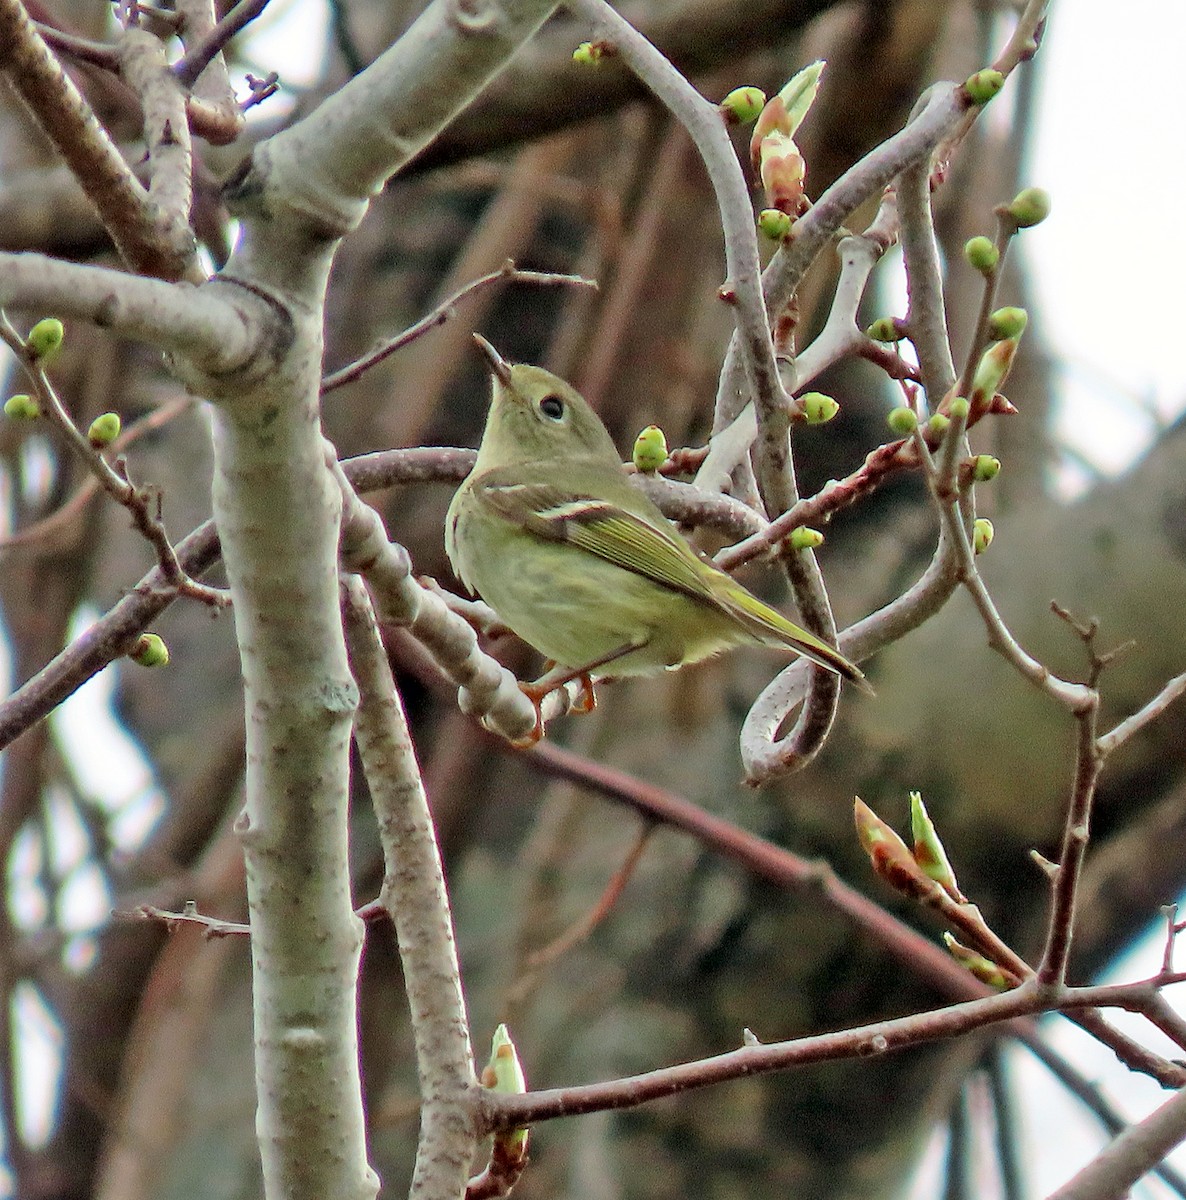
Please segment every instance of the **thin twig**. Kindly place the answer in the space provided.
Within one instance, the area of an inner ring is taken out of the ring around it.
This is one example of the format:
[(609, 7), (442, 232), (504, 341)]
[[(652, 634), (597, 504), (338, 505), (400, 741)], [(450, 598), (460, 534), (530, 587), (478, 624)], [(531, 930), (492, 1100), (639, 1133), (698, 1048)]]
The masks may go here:
[(1003, 1045), (997, 1043), (989, 1047), (985, 1057), (985, 1067), (993, 1116), (994, 1150), (1000, 1176), (1003, 1200), (1025, 1200), (1024, 1171), (1022, 1156), (1022, 1119), (1015, 1102), (1013, 1086)]
[[(1130, 1126), (1130, 1120), (1119, 1112), (1107, 1098), (1099, 1085), (1085, 1077), (1045, 1042), (1026, 1042), (1030, 1050), (1062, 1086), (1082, 1104), (1097, 1119), (1108, 1134), (1114, 1137)], [(1186, 1177), (1180, 1173), (1167, 1161), (1162, 1161), (1152, 1170), (1175, 1192), (1186, 1200)]]
[(989, 645), (1027, 679), (1075, 715), (1095, 706), (1099, 699), (1093, 689), (1061, 679), (1023, 649), (1003, 620), (976, 566), (974, 554), (963, 515), (958, 502), (944, 502), (936, 496), (936, 501), (958, 558), (961, 578), (980, 614), (987, 631)]
[(354, 362), (328, 374), (323, 379), (320, 392), (323, 396), (336, 389), (358, 379), (369, 369), (431, 330), (445, 323), (454, 316), (456, 305), (469, 295), (495, 283), (514, 282), (545, 286), (566, 284), (597, 289), (596, 281), (572, 275), (518, 269), (510, 258), (501, 267), (466, 284), (405, 330)]
[(1071, 1012), (1083, 1008), (1128, 1007), (1154, 983), (1143, 982), (1135, 984), (1046, 990), (1029, 984), (1009, 992), (930, 1011), (837, 1032), (766, 1044), (747, 1044), (738, 1050), (637, 1075), (599, 1083), (511, 1095), (485, 1092), (478, 1097), (478, 1118), (484, 1130), (507, 1130), (556, 1118), (594, 1112), (632, 1109), (650, 1101), (737, 1079), (778, 1072), (813, 1063), (870, 1057), (939, 1039), (953, 1038), (1003, 1022), (1051, 1011)]
[(1158, 717), (1176, 700), (1186, 692), (1186, 672), (1170, 680), (1157, 695), (1136, 712), (1116, 725), (1111, 731), (1098, 737), (1097, 747), (1099, 754), (1106, 757)]
[(118, 73), (120, 68), (120, 54), (118, 48), (110, 44), (91, 40), (68, 31), (57, 29), (42, 22), (34, 22), (35, 28), (47, 44), (55, 50), (68, 55), (76, 60), (113, 73)]
[[(185, 96), (191, 127), (195, 134), (213, 124), (219, 126), (221, 145), (233, 140), (244, 126), (243, 114), (236, 99), (225, 57), (216, 53), (192, 81), (186, 81), (179, 72), (171, 77)], [(218, 12), (214, 0), (174, 0), (175, 10), (183, 17), (180, 32), (185, 57), (196, 51), (214, 32), (218, 24)]]
[(12, 325), (4, 312), (0, 309), (0, 337), (16, 355), (33, 387), (42, 412), (62, 434), (72, 452), (80, 458), (104, 491), (131, 513), (134, 526), (154, 548), (167, 588), (215, 607), (226, 607), (231, 603), (227, 592), (194, 581), (183, 570), (161, 519), (159, 490), (133, 485), (127, 474), (126, 461), (120, 456), (113, 468), (103, 455), (76, 426), (53, 388), (40, 359), (31, 353), (25, 341)]
[(1053, 895), (1045, 948), (1036, 974), (1042, 985), (1056, 985), (1065, 982), (1071, 942), (1078, 885), (1090, 835), (1090, 818), (1097, 782), (1103, 763), (1096, 744), (1096, 723), (1099, 701), (1097, 695), (1095, 701), (1076, 714), (1078, 728), (1075, 777), (1067, 815), (1057, 873), (1054, 878)]
[(1061, 1188), (1051, 1194), (1048, 1200), (1112, 1200), (1127, 1195), (1130, 1187), (1145, 1174), (1153, 1170), (1186, 1135), (1186, 1090), (1182, 1090), (1144, 1119), (1121, 1132), (1109, 1146)]
[(187, 48), (184, 56), (173, 65), (172, 70), (179, 83), (186, 88), (192, 88), (213, 59), (222, 52), (229, 41), (260, 15), (266, 7), (269, 0), (241, 0), (194, 45)]
[[(653, 821), (680, 828), (719, 853), (743, 864), (750, 871), (783, 887), (807, 889), (859, 923), (860, 927), (920, 977), (946, 994), (960, 998), (983, 993), (983, 987), (936, 946), (902, 924), (871, 900), (837, 880), (825, 864), (811, 863), (707, 812), (670, 792), (556, 746), (539, 744), (525, 758), (555, 776), (570, 780), (631, 807)], [(1167, 1087), (1186, 1084), (1186, 1071), (1151, 1052), (1108, 1024), (1100, 1014), (1084, 1008), (1070, 1017), (1111, 1049), (1131, 1068), (1150, 1075)], [(972, 906), (955, 906), (945, 910), (938, 900), (930, 906), (1019, 978), (1031, 981), (1035, 972), (988, 928)], [(1182, 976), (1162, 973), (1158, 986)], [(1129, 1006), (1135, 1011), (1145, 1011), (1135, 1000)]]
[(649, 822), (639, 830), (624, 860), (608, 881), (601, 895), (590, 910), (549, 943), (528, 955), (524, 964), (525, 970), (535, 973), (547, 966), (589, 937), (611, 911), (632, 877), (655, 826)]
[(217, 938), (235, 936), (251, 936), (250, 924), (223, 920), (200, 913), (194, 901), (188, 901), (181, 912), (165, 910), (145, 903), (133, 911), (114, 911), (112, 915), (118, 919), (144, 919), (161, 921), (170, 932), (181, 925), (190, 924), (201, 927), (206, 938)]
[[(0, 536), (0, 552), (25, 548), (37, 552), (39, 542), (51, 542), (55, 535), (83, 513), (88, 502), (98, 494), (101, 486), (97, 476), (89, 473), (74, 493), (49, 515), (6, 536)], [(191, 396), (181, 396), (168, 401), (127, 426), (110, 448), (112, 453), (119, 455), (145, 434), (161, 429), (194, 405), (197, 400)]]

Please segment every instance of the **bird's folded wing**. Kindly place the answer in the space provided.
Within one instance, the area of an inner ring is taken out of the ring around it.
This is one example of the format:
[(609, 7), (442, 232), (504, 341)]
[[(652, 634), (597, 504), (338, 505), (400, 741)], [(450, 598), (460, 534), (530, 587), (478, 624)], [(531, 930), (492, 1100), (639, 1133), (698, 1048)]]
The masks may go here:
[(677, 534), (652, 524), (613, 501), (575, 493), (571, 489), (547, 483), (500, 482), (496, 477), (477, 482), (483, 498), (499, 515), (542, 538), (566, 543), (630, 572), (715, 606), (719, 603), (706, 576), (712, 571)]

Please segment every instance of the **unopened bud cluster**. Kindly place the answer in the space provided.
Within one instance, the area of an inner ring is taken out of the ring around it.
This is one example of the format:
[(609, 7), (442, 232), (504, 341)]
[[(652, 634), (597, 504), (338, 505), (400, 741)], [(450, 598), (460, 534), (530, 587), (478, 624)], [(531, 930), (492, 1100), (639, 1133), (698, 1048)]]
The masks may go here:
[[(816, 61), (798, 72), (778, 93), (767, 101), (758, 114), (750, 144), (751, 160), (764, 189), (767, 211), (774, 210), (784, 214), (790, 223), (805, 211), (808, 203), (804, 191), (806, 165), (793, 137), (815, 100), (824, 64)], [(775, 239), (785, 238), (790, 228), (768, 216), (762, 224), (763, 232)]]
[(1004, 215), (1008, 217), (1018, 229), (1030, 228), (1044, 221), (1049, 216), (1051, 209), (1051, 198), (1047, 190), (1037, 187), (1028, 187), (1017, 194), (1003, 210)]
[(140, 635), (128, 656), (139, 665), (150, 668), (167, 665), (169, 661), (169, 652), (166, 644), (160, 636), (154, 633), (145, 633)]
[(30, 395), (21, 393), (9, 397), (4, 404), (4, 412), (7, 417), (16, 420), (31, 420), (40, 416), (40, 409), (36, 401)]
[(32, 327), (26, 339), (26, 348), (32, 356), (46, 364), (56, 355), (64, 340), (64, 326), (58, 318), (43, 318)]
[(632, 454), (633, 465), (640, 472), (655, 472), (667, 461), (669, 450), (663, 429), (655, 425), (650, 425), (640, 432), (635, 441)]
[(914, 432), (918, 425), (918, 418), (916, 413), (911, 409), (905, 406), (901, 406), (891, 409), (886, 418), (890, 429), (896, 434), (903, 437), (908, 436)]
[(720, 108), (728, 123), (747, 124), (753, 121), (759, 116), (767, 101), (766, 95), (760, 88), (753, 86), (743, 86), (733, 90), (721, 101)]
[(87, 436), (91, 446), (98, 450), (110, 445), (118, 438), (121, 431), (121, 420), (118, 414), (113, 412), (108, 412), (102, 414), (94, 419), (89, 427)]
[(1005, 76), (997, 69), (987, 68), (979, 71), (970, 76), (965, 82), (964, 87), (973, 103), (977, 105), (985, 105), (998, 94), (1004, 86)]
[(820, 424), (825, 423), (833, 419), (839, 411), (840, 405), (835, 399), (827, 395), (816, 391), (806, 393), (799, 397), (799, 403), (807, 424)]

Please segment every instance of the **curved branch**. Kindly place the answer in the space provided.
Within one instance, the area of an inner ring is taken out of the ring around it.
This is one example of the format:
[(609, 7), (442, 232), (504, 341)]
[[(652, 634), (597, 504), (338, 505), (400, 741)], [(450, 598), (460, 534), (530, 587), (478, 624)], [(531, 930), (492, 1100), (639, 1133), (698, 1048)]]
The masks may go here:
[[(943, 606), (961, 581), (958, 554), (945, 531), (941, 530), (938, 547), (924, 574), (905, 593), (847, 629), (839, 638), (839, 648), (852, 661), (858, 663), (922, 624)], [(799, 749), (791, 738), (777, 739), (777, 731), (790, 711), (805, 698), (808, 684), (806, 663), (796, 662), (777, 675), (753, 703), (742, 726), (741, 753), (746, 780), (754, 785), (770, 781), (796, 765)]]
[(36, 253), (0, 253), (0, 307), (14, 307), (80, 319), (173, 353), (184, 353), (212, 374), (223, 374), (244, 366), (257, 350), (260, 302), (245, 289), (229, 286), (216, 279), (199, 289), (95, 266), (66, 262)]
[[(578, 40), (570, 22), (558, 22), (556, 30), (547, 30), (519, 55), (477, 101), (409, 166), (412, 173), (444, 166), (607, 115), (629, 103), (648, 97), (647, 88), (628, 70), (604, 60), (594, 72), (573, 64), (570, 53)], [(688, 78), (717, 70), (746, 53), (769, 49), (772, 35), (789, 38), (820, 14), (836, 6), (836, 0), (686, 0), (672, 6), (623, 6), (623, 14), (637, 30)]]

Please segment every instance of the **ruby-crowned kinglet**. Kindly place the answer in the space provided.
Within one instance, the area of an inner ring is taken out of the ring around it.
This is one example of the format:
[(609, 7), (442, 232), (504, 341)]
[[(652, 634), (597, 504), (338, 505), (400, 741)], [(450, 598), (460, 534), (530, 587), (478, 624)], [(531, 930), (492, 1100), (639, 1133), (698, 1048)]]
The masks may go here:
[(549, 690), (570, 679), (647, 674), (696, 662), (723, 650), (746, 643), (788, 647), (868, 690), (862, 672), (830, 645), (791, 622), (698, 554), (645, 494), (628, 481), (608, 431), (584, 399), (567, 383), (540, 367), (507, 363), (484, 338), (474, 335), (493, 374), (493, 397), (477, 460), (449, 506), (445, 531), (446, 553), (462, 581), (484, 599), (513, 631), (557, 665), (537, 683), (524, 689), (537, 703)]

